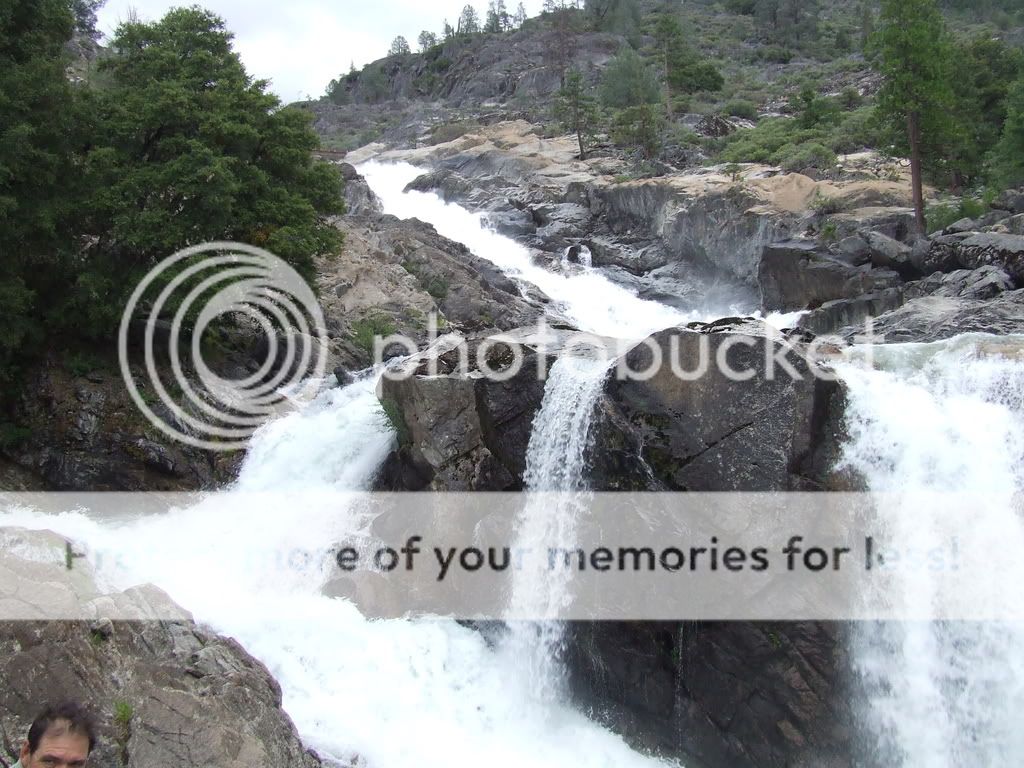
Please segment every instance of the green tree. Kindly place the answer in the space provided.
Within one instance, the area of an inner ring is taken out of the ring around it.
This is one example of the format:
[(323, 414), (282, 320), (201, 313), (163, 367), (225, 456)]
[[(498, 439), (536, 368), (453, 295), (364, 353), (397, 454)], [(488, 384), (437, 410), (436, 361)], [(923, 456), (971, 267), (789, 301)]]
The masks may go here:
[(690, 47), (685, 39), (682, 28), (677, 18), (669, 13), (663, 13), (656, 19), (653, 32), (656, 43), (657, 57), (666, 86), (665, 98), (668, 115), (672, 115), (671, 98), (673, 93), (693, 94), (702, 91), (720, 91), (724, 84), (724, 79), (718, 70), (709, 62), (701, 60), (697, 53)]
[(1013, 84), (1006, 102), (1007, 115), (1001, 139), (993, 151), (989, 164), (991, 181), (1000, 188), (1006, 188), (1024, 185), (1024, 76)]
[(953, 145), (948, 152), (951, 182), (957, 188), (975, 184), (983, 176), (985, 159), (1001, 138), (1007, 116), (1007, 98), (1012, 85), (1022, 71), (1022, 52), (986, 34), (974, 39), (957, 45), (956, 53), (957, 71), (953, 83), (955, 106), (953, 113), (956, 123)]
[(461, 12), (458, 22), (457, 33), (463, 35), (470, 35), (479, 33), (481, 30), (481, 26), (478, 13), (471, 5), (466, 5)]
[(611, 138), (617, 145), (639, 150), (643, 156), (649, 159), (660, 153), (664, 126), (664, 119), (659, 108), (654, 105), (641, 105), (621, 110), (615, 114), (611, 128)]
[(576, 135), (580, 151), (580, 159), (586, 159), (586, 145), (592, 141), (600, 122), (600, 112), (596, 102), (588, 90), (581, 73), (576, 70), (570, 70), (567, 75), (565, 84), (559, 92), (555, 107), (555, 115), (565, 129)]
[(914, 203), (918, 228), (926, 232), (923, 190), (923, 164), (929, 154), (938, 154), (950, 132), (949, 111), (952, 107), (951, 67), (953, 55), (950, 35), (935, 0), (883, 0), (877, 43), (880, 69), (884, 80), (878, 99), (879, 116), (902, 137), (900, 144), (909, 149), (912, 171)]
[(437, 35), (426, 30), (421, 32), (418, 38), (418, 42), (421, 52), (425, 52), (429, 49), (439, 44), (439, 40)]
[(99, 38), (101, 34), (96, 30), (97, 16), (97, 11), (104, 5), (106, 0), (70, 0), (71, 9), (75, 18), (75, 28), (78, 33), (83, 34), (95, 40)]
[(609, 62), (603, 75), (600, 92), (602, 102), (606, 107), (617, 109), (660, 102), (660, 87), (655, 75), (640, 55), (630, 48), (626, 47)]
[(521, 28), (527, 19), (527, 14), (524, 3), (520, 2), (517, 7), (516, 11), (512, 18), (512, 28), (517, 29)]
[(235, 240), (267, 248), (310, 277), (313, 258), (340, 246), (339, 233), (321, 220), (321, 215), (342, 212), (341, 181), (335, 168), (311, 158), (319, 140), (310, 127), (308, 114), (296, 108), (281, 108), (277, 98), (266, 92), (266, 82), (251, 79), (232, 47), (232, 37), (219, 17), (199, 8), (173, 9), (159, 23), (123, 23), (111, 43), (112, 56), (103, 63), (110, 84), (91, 98), (92, 136), (81, 166), (92, 192), (83, 204), (88, 232), (97, 238), (88, 265), (77, 281), (77, 311), (92, 317), (94, 331), (102, 334), (116, 317), (126, 291), (149, 265), (188, 245), (217, 240)]
[(807, 129), (812, 129), (822, 124), (835, 122), (838, 115), (838, 104), (832, 99), (820, 96), (815, 88), (808, 85), (803, 88), (795, 102), (798, 123), (801, 127)]
[(388, 56), (402, 56), (411, 53), (410, 45), (404, 36), (397, 36), (392, 42), (388, 52)]
[(75, 22), (67, 2), (60, 0), (22, 0), (0, 4), (0, 261), (0, 386), (13, 375), (15, 361), (26, 346), (42, 337), (44, 330), (35, 314), (52, 301), (51, 292), (66, 283), (65, 265), (73, 253), (73, 196), (81, 175), (72, 160), (77, 118), (72, 89), (65, 75), (64, 45), (71, 37)]

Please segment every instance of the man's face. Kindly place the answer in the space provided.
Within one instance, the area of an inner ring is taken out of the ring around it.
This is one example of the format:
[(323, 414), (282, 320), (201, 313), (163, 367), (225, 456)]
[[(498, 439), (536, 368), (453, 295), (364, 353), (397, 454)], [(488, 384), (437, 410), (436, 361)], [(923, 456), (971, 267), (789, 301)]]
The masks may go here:
[(86, 768), (89, 751), (89, 742), (87, 737), (79, 733), (69, 731), (67, 722), (55, 722), (43, 736), (35, 753), (30, 753), (28, 742), (23, 745), (20, 758), (23, 768)]

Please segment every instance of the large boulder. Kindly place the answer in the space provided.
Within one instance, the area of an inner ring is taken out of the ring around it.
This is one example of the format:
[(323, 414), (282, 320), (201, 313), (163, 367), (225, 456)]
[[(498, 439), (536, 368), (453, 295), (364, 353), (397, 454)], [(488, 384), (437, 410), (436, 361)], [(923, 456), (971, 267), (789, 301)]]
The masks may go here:
[(871, 253), (871, 263), (876, 267), (894, 270), (906, 279), (916, 275), (916, 269), (911, 260), (912, 248), (904, 243), (879, 232), (868, 232), (866, 237)]
[[(477, 338), (451, 349), (434, 349), (410, 360), (400, 375), (383, 377), (377, 394), (399, 433), (399, 450), (390, 457), (377, 487), (388, 490), (496, 491), (521, 489), (533, 419), (543, 400), (545, 380), (538, 372), (538, 355), (547, 355), (540, 346), (514, 345), (525, 363), (516, 375), (504, 382), (480, 372), (482, 363), (490, 371), (504, 371), (512, 364), (513, 346), (498, 343), (478, 359), (481, 339)], [(460, 350), (465, 350), (465, 370), (460, 363)]]
[[(600, 411), (594, 426), (593, 488), (628, 488), (622, 477), (646, 477), (646, 485), (633, 490), (720, 491), (811, 490), (840, 487), (843, 481), (830, 472), (841, 436), (844, 389), (820, 364), (810, 359), (778, 333), (758, 321), (737, 321), (735, 325), (716, 324), (703, 327), (669, 329), (656, 334), (627, 354), (625, 363), (631, 371), (651, 369), (657, 347), (664, 360), (651, 377), (611, 376), (605, 391), (613, 409)], [(678, 371), (697, 371), (702, 359), (708, 362), (706, 373), (692, 381), (680, 377), (669, 362), (674, 359)], [(602, 447), (607, 443), (623, 447), (609, 467), (604, 461)], [(721, 354), (732, 369), (750, 377), (738, 382), (715, 363)], [(789, 365), (795, 377), (779, 362), (774, 372), (768, 367), (771, 356)]]
[[(935, 295), (926, 296), (909, 301), (900, 308), (882, 315), (874, 320), (874, 332), (890, 343), (931, 342), (950, 338), (966, 333), (984, 333), (1000, 335), (1024, 334), (1024, 289), (1002, 293), (993, 299), (982, 299)], [(863, 327), (856, 326), (840, 331), (841, 336), (851, 338), (863, 332)]]
[(1024, 189), (1018, 189), (1016, 190), (1008, 190), (1002, 193), (993, 203), (993, 208), (1006, 211), (1014, 215), (1024, 214)]
[(951, 272), (961, 269), (974, 270), (984, 266), (994, 266), (1003, 270), (1019, 285), (1024, 284), (1024, 236), (992, 232), (962, 232), (940, 236), (935, 239), (926, 253), (914, 255), (915, 266), (926, 276), (936, 272)]
[(990, 233), (979, 233), (968, 238), (959, 244), (959, 262), (965, 268), (971, 270), (990, 265), (1001, 268), (1019, 284), (1024, 284), (1024, 236), (1020, 236)]
[(909, 300), (927, 296), (937, 296), (985, 300), (994, 298), (1000, 294), (1013, 289), (1013, 281), (1006, 272), (996, 266), (985, 266), (974, 270), (958, 270), (948, 273), (938, 272), (924, 279), (908, 284), (905, 288), (905, 295)]
[(868, 266), (854, 267), (822, 251), (816, 243), (805, 241), (788, 241), (767, 246), (763, 250), (758, 271), (758, 278), (762, 295), (762, 307), (765, 312), (802, 310), (816, 308), (829, 301), (852, 298), (897, 286), (902, 282), (898, 274), (890, 269), (872, 269)]
[(901, 307), (905, 300), (905, 291), (901, 288), (891, 288), (886, 290), (850, 299), (843, 299), (827, 302), (817, 309), (802, 316), (798, 322), (799, 327), (819, 336), (835, 334), (839, 330), (863, 324), (869, 319)]
[[(855, 738), (846, 685), (848, 671), (841, 626), (818, 623), (576, 623), (568, 625), (566, 655), (571, 688), (579, 703), (639, 747), (680, 758), (684, 764), (721, 767), (780, 765), (848, 766)], [(794, 347), (785, 356), (802, 378), (768, 375), (766, 353), (789, 349), (781, 337), (760, 323), (740, 322), (662, 331), (650, 338), (664, 353), (666, 365), (645, 382), (610, 378), (593, 426), (592, 487), (605, 490), (762, 491), (859, 487), (856, 479), (834, 473), (843, 428), (844, 390), (840, 383), (814, 377), (822, 368)], [(701, 342), (707, 342), (712, 361), (723, 346), (741, 336), (754, 344), (733, 346), (725, 358), (734, 369), (755, 371), (752, 380), (733, 381), (715, 367), (697, 381), (683, 381), (667, 367), (674, 347), (682, 370), (695, 369)], [(640, 345), (626, 356), (631, 370), (646, 370), (654, 352)]]
[(353, 166), (347, 163), (341, 163), (340, 167), (345, 184), (344, 189), (344, 196), (346, 211), (350, 216), (376, 216), (383, 213), (382, 203), (376, 195), (370, 188), (365, 178), (360, 175)]
[[(189, 620), (188, 615), (154, 587), (135, 588), (125, 593), (108, 594), (97, 585), (95, 575), (86, 560), (76, 561), (73, 571), (65, 567), (66, 540), (52, 533), (0, 529), (4, 545), (0, 558), (0, 602), (5, 620), (0, 622), (0, 762), (14, 758), (3, 747), (20, 744), (42, 704), (70, 698), (80, 700), (98, 716), (101, 740), (89, 763), (97, 768), (152, 768), (159, 765), (186, 768), (239, 768), (255, 766), (320, 767), (319, 757), (304, 748), (288, 715), (282, 709), (282, 692), (266, 668), (232, 639), (219, 636)], [(127, 620), (74, 618), (74, 607), (117, 605)], [(65, 603), (73, 620), (49, 620)], [(179, 617), (169, 621), (146, 618), (158, 603), (160, 619)]]

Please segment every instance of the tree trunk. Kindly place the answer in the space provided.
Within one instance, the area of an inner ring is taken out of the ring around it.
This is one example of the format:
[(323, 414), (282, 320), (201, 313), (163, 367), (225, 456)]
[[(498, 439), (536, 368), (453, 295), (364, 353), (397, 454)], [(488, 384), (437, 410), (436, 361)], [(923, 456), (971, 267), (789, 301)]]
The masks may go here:
[(584, 141), (582, 132), (578, 130), (577, 135), (580, 152), (580, 161), (585, 160), (585, 152)]
[(908, 135), (911, 151), (911, 164), (913, 197), (917, 227), (920, 234), (926, 234), (926, 221), (924, 205), (921, 155), (920, 114), (913, 110), (908, 116)]

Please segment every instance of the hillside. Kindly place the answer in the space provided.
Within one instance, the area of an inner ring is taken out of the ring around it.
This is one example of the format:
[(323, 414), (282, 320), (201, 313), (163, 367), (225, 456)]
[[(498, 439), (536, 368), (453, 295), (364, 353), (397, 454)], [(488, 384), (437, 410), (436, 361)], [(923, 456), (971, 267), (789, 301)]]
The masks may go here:
[[(602, 102), (603, 114), (597, 133), (622, 149), (634, 151), (639, 143), (629, 130), (614, 130), (620, 104), (608, 102), (603, 86), (619, 53), (635, 50), (660, 89), (667, 87), (658, 26), (663, 16), (673, 17), (682, 33), (673, 44), (694, 61), (718, 71), (721, 83), (672, 90), (667, 121), (657, 117), (657, 139), (640, 148), (641, 160), (657, 160), (678, 168), (713, 162), (769, 162), (793, 170), (829, 170), (836, 155), (887, 144), (870, 120), (870, 107), (881, 82), (871, 65), (869, 40), (877, 24), (877, 3), (841, 3), (830, 0), (738, 0), (668, 3), (649, 0), (597, 0), (580, 9), (551, 10), (507, 32), (454, 35), (422, 51), (388, 56), (331, 81), (323, 98), (306, 106), (317, 116), (315, 126), (327, 148), (347, 151), (377, 140), (396, 146), (439, 143), (457, 137), (477, 124), (518, 118), (544, 125), (552, 135), (561, 129), (554, 112), (565, 73), (578, 70), (591, 97)], [(1007, 49), (1017, 49), (1024, 40), (1024, 15), (1007, 10), (1017, 4), (1000, 0), (981, 4), (947, 0), (946, 16), (958, 41), (995, 40)], [(820, 132), (805, 136), (763, 127), (763, 135), (731, 135), (768, 118), (797, 114), (808, 108), (833, 112)], [(979, 68), (1000, 75), (987, 60)], [(822, 102), (807, 101), (807, 92)]]

